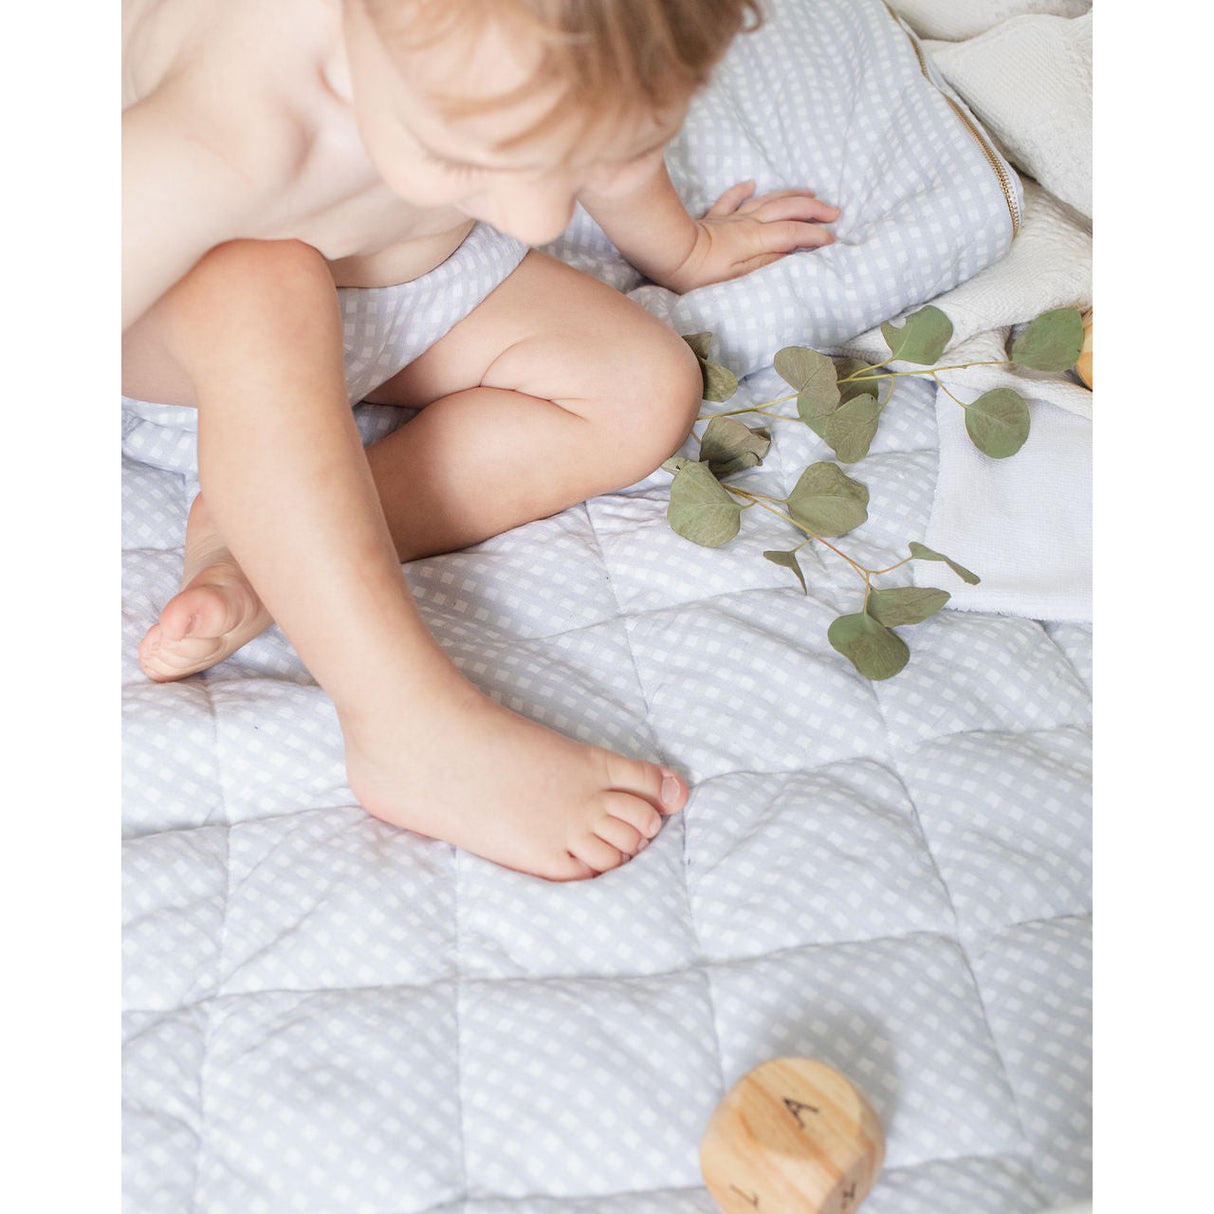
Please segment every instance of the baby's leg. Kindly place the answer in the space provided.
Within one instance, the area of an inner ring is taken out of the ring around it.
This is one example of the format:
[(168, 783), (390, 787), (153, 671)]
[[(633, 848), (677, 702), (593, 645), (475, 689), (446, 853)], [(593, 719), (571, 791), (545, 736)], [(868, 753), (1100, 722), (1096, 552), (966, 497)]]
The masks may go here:
[(531, 252), (513, 274), (448, 335), (369, 397), (372, 401), (422, 408), (422, 413), (367, 451), (381, 500), (402, 560), (458, 549), (644, 478), (677, 449), (689, 432), (700, 403), (703, 382), (694, 354), (677, 334), (620, 293), (546, 255)]
[[(702, 382), (694, 357), (682, 338), (619, 293), (543, 254), (533, 253), (470, 316), (369, 398), (376, 402), (424, 409), (416, 419), (368, 449), (368, 459), (398, 554), (402, 562), (462, 548), (645, 477), (683, 441), (698, 408)], [(170, 602), (140, 648), (141, 665), (150, 678), (169, 681), (202, 670), (230, 655), (271, 622), (247, 583), (234, 577), (234, 564), (199, 501), (189, 516), (182, 592)]]
[[(323, 261), (301, 245), (240, 243), (214, 251), (164, 302), (161, 323), (165, 344), (194, 387), (198, 411), (201, 484), (216, 530), (318, 681), (333, 699), (344, 732), (350, 786), (369, 811), (395, 823), (454, 843), (504, 865), (557, 880), (582, 878), (618, 865), (641, 849), (659, 828), (662, 814), (680, 811), (687, 797), (684, 783), (663, 768), (573, 742), (503, 709), (466, 682), (430, 637), (414, 608), (345, 397), (337, 303)], [(561, 458), (557, 451), (545, 451), (540, 460)], [(690, 416), (683, 400), (683, 429)]]

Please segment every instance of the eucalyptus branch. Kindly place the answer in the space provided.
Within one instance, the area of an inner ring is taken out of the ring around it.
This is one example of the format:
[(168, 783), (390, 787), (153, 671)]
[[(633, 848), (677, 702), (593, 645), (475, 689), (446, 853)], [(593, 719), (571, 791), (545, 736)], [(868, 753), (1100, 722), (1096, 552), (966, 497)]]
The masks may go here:
[[(909, 661), (909, 648), (893, 628), (919, 623), (939, 611), (951, 596), (943, 589), (919, 586), (874, 587), (873, 581), (915, 560), (944, 563), (963, 581), (976, 585), (979, 577), (952, 559), (912, 540), (908, 556), (882, 569), (868, 569), (831, 541), (866, 522), (869, 490), (830, 461), (807, 466), (786, 498), (777, 497), (726, 483), (724, 477), (762, 465), (772, 443), (770, 431), (737, 420), (746, 413), (806, 424), (826, 442), (840, 463), (855, 463), (866, 455), (899, 379), (926, 375), (965, 411), (965, 429), (976, 446), (992, 459), (1016, 454), (1029, 435), (1030, 419), (1025, 401), (1012, 388), (994, 388), (966, 405), (939, 378), (941, 372), (1013, 364), (1054, 372), (1067, 371), (1078, 359), (1083, 342), (1082, 319), (1076, 309), (1059, 309), (1036, 318), (1013, 342), (1008, 359), (935, 366), (952, 337), (952, 324), (941, 310), (928, 306), (906, 317), (901, 328), (890, 322), (880, 326), (893, 362), (918, 364), (918, 370), (890, 371), (852, 359), (835, 359), (806, 347), (784, 347), (773, 357), (774, 369), (794, 391), (770, 401), (700, 416), (708, 425), (700, 436), (700, 459), (677, 457), (663, 465), (673, 475), (667, 517), (672, 528), (683, 537), (708, 548), (728, 544), (740, 531), (742, 512), (757, 505), (806, 537), (792, 549), (763, 551), (764, 558), (792, 571), (807, 595), (808, 583), (796, 555), (807, 543), (818, 542), (841, 558), (865, 582), (860, 611), (836, 618), (827, 631), (828, 642), (870, 680), (892, 677)], [(705, 401), (727, 403), (739, 386), (735, 374), (708, 359), (711, 333), (688, 336), (703, 371)], [(770, 411), (795, 399), (797, 416)], [(884, 401), (878, 398), (881, 381), (891, 381)]]

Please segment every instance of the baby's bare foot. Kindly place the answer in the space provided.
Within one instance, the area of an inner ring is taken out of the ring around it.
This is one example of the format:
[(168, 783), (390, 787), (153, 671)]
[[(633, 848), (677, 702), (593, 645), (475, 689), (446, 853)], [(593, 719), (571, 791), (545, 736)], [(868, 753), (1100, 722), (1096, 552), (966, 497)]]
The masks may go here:
[(192, 505), (186, 537), (185, 568), (182, 589), (164, 608), (157, 623), (148, 631), (139, 647), (140, 668), (155, 681), (170, 681), (186, 677), (222, 661), (271, 624), (272, 620), (253, 588), (211, 523), (201, 496)]
[(442, 710), (430, 702), (419, 726), (404, 737), (384, 735), (365, 744), (347, 728), (347, 768), (352, 791), (369, 812), (389, 822), (451, 843), (506, 867), (555, 881), (581, 880), (618, 867), (643, 850), (660, 829), (664, 816), (683, 810), (689, 793), (681, 778), (655, 764), (629, 759), (607, 750), (578, 743), (506, 710), (473, 690)]

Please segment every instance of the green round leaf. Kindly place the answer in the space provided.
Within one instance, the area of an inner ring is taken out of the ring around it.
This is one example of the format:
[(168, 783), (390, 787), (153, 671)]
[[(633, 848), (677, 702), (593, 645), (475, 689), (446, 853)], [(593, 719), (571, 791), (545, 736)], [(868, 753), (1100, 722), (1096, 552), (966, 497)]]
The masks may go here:
[(936, 307), (930, 305), (906, 317), (905, 322), (900, 329), (891, 322), (881, 324), (882, 335), (890, 347), (892, 360), (928, 365), (938, 362), (953, 334), (953, 326), (946, 314)]
[(683, 340), (688, 344), (699, 360), (706, 360), (708, 357), (713, 334), (706, 331), (683, 336)]
[(984, 393), (965, 408), (965, 423), (967, 432), (975, 445), (985, 454), (992, 458), (999, 459), (1010, 457), (1019, 451), (1027, 439), (1030, 431), (1030, 415), (1024, 399), (1014, 390), (1007, 388), (997, 388)]
[(830, 625), (827, 636), (832, 647), (849, 659), (861, 675), (873, 680), (882, 680), (892, 677), (904, 668), (909, 660), (909, 648), (902, 639), (867, 614), (863, 612), (839, 617)]
[(798, 392), (797, 406), (799, 417), (821, 437), (824, 432), (824, 421), (838, 406), (840, 398), (834, 361), (825, 355), (806, 347), (786, 347), (777, 352), (774, 361), (775, 370)]
[(1083, 344), (1082, 314), (1076, 308), (1061, 308), (1044, 313), (1031, 322), (1013, 343), (1010, 352), (1012, 361), (1020, 365), (1047, 372), (1063, 372), (1073, 367), (1078, 360)]
[(702, 359), (700, 364), (703, 380), (703, 400), (714, 403), (720, 403), (731, 399), (738, 389), (738, 377), (724, 365)]
[(721, 477), (761, 464), (771, 445), (770, 431), (763, 429), (752, 429), (736, 418), (721, 417), (710, 420), (701, 440), (700, 460), (707, 463), (714, 476)]
[(939, 611), (951, 597), (948, 592), (936, 588), (901, 587), (883, 590), (871, 590), (866, 609), (876, 621), (887, 627), (917, 624)]
[(873, 368), (866, 362), (852, 358), (837, 358), (835, 360), (841, 402), (845, 402), (863, 393), (878, 399), (883, 380), (875, 377), (881, 373), (878, 368)]
[(867, 520), (868, 489), (865, 485), (847, 476), (833, 463), (821, 462), (810, 466), (802, 474), (787, 500), (790, 516), (819, 536), (832, 537), (846, 534)]
[(874, 395), (860, 394), (847, 401), (825, 419), (823, 436), (834, 451), (838, 459), (846, 463), (855, 463), (867, 454), (878, 429), (878, 420), (881, 410)]
[(808, 347), (784, 347), (776, 353), (773, 363), (775, 369), (787, 383), (797, 391), (802, 392), (809, 385), (819, 380), (834, 383), (837, 378), (833, 361), (827, 356)]
[(669, 524), (678, 534), (697, 544), (708, 547), (720, 547), (736, 536), (740, 528), (741, 507), (721, 485), (705, 463), (687, 461), (678, 471), (672, 481), (667, 516)]

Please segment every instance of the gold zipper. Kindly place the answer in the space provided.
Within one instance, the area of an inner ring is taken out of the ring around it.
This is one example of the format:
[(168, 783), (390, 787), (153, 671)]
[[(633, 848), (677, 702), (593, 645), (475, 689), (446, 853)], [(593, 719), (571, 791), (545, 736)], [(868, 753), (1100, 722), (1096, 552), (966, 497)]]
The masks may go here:
[(893, 19), (908, 37), (917, 58), (924, 78), (937, 89), (978, 145), (994, 172), (1001, 188), (1011, 219), (1013, 240), (1018, 235), (1021, 222), (1020, 210), (1015, 189), (1010, 176), (1001, 159), (985, 135), (959, 104), (938, 85), (930, 73), (925, 56), (917, 38), (904, 24), (889, 4), (885, 2), (885, 7)]

